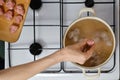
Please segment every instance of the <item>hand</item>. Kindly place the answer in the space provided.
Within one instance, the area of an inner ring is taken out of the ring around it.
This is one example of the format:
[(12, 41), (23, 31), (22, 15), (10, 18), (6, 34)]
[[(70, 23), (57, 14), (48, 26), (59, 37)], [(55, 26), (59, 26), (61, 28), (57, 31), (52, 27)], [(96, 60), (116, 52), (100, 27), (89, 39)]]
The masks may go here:
[(92, 56), (94, 49), (94, 41), (93, 40), (89, 40), (85, 39), (86, 40), (80, 41), (80, 42), (70, 46), (67, 46), (67, 47), (63, 49), (63, 52), (65, 56), (64, 59), (65, 61), (69, 61), (81, 64), (83, 64)]

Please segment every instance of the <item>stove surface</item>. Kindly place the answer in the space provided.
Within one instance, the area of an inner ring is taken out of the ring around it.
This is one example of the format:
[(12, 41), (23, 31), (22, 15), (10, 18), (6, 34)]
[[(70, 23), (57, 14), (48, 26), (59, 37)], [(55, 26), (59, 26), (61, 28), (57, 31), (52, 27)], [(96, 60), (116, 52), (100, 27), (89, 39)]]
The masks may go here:
[[(22, 64), (30, 62), (41, 58), (51, 54), (57, 50), (61, 49), (63, 47), (62, 42), (65, 30), (67, 29), (68, 25), (72, 23), (74, 20), (78, 18), (79, 11), (86, 6), (84, 4), (84, 0), (42, 0), (42, 7), (38, 10), (33, 10), (30, 8), (29, 8), (26, 20), (20, 37), (18, 41), (14, 43), (5, 43), (5, 66), (6, 68)], [(55, 78), (55, 80), (57, 80), (56, 76), (57, 77), (59, 78), (64, 76), (70, 80), (76, 79), (77, 80), (81, 78), (83, 80), (84, 80), (84, 76), (82, 74), (82, 69), (81, 69), (75, 65), (69, 62), (62, 62), (50, 67), (41, 73), (30, 79), (31, 80), (38, 80), (42, 78), (42, 77), (47, 80), (49, 79), (53, 80), (53, 78)], [(117, 8), (116, 8), (118, 0), (94, 0), (95, 2), (93, 9), (95, 10), (97, 17), (98, 17), (104, 20), (110, 25), (114, 32), (116, 36), (117, 43), (119, 43), (118, 36), (119, 38), (118, 29), (119, 31), (118, 22), (118, 17), (115, 16), (118, 15)], [(102, 67), (101, 68), (101, 75), (100, 79), (105, 80), (115, 80), (119, 79), (119, 45), (117, 45), (114, 54), (107, 64), (106, 64)], [(39, 50), (42, 50), (42, 53), (39, 55), (32, 55), (29, 50), (30, 45), (34, 43), (34, 42), (38, 43), (43, 47)], [(93, 74), (97, 72), (96, 70), (90, 71), (88, 70), (87, 72)], [(89, 14), (90, 13), (86, 13), (82, 16), (88, 16)], [(111, 75), (116, 75), (113, 77), (109, 75)], [(79, 76), (78, 78), (74, 76)], [(66, 74), (66, 75), (63, 74), (67, 73)]]

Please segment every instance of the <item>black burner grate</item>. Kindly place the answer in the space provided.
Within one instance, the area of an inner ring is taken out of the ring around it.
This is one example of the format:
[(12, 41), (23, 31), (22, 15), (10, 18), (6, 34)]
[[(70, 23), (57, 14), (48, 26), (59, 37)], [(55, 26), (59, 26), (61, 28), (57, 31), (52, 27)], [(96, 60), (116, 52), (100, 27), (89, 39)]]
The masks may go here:
[[(62, 42), (63, 38), (63, 32), (65, 31), (63, 31), (65, 27), (68, 27), (68, 25), (64, 25), (63, 22), (64, 11), (63, 8), (64, 10), (64, 5), (67, 4), (75, 4), (73, 5), (79, 4), (83, 4), (84, 6), (85, 2), (64, 2), (64, 0), (60, 0), (58, 1), (51, 1), (53, 2), (49, 1), (42, 1), (43, 4), (57, 4), (59, 5), (60, 17), (60, 24), (56, 25), (52, 25), (46, 24), (42, 25), (44, 24), (40, 25), (36, 25), (35, 20), (36, 20), (35, 17), (36, 19), (35, 14), (35, 10), (33, 10), (33, 25), (24, 25), (24, 27), (29, 27), (27, 26), (33, 27), (34, 37), (34, 44), (36, 41), (36, 36), (35, 31), (36, 33), (36, 27), (42, 26), (44, 27), (48, 26), (53, 27), (59, 27), (60, 25), (60, 48), (42, 48), (42, 50), (54, 50), (63, 48)], [(105, 5), (107, 4), (111, 4), (113, 9), (113, 13), (111, 14), (114, 14), (110, 16), (113, 16), (113, 22), (111, 23), (114, 23), (109, 25), (113, 28), (114, 33), (115, 31), (115, 27), (116, 29), (115, 24), (115, 0), (111, 1), (113, 2), (94, 2), (95, 6), (97, 4), (101, 4)], [(66, 63), (62, 62), (60, 68), (61, 66), (60, 70), (56, 71), (46, 71), (43, 73), (57, 73), (63, 70), (65, 73), (82, 73), (82, 71), (67, 71), (64, 66), (66, 65), (64, 64)], [(9, 62), (9, 67), (12, 67), (11, 60), (11, 51), (9, 50), (29, 50), (29, 48), (11, 48), (11, 43), (8, 43), (8, 50), (9, 58), (8, 56), (9, 60), (8, 58)], [(111, 71), (115, 68), (116, 62), (116, 54), (113, 55), (114, 60), (113, 58), (114, 62), (113, 60), (114, 64), (113, 63), (112, 68), (107, 70), (101, 70), (101, 73), (107, 73)], [(96, 71), (88, 71), (88, 73), (96, 73)], [(36, 60), (36, 56), (34, 56), (34, 60)], [(89, 13), (87, 13), (87, 16), (89, 16)]]

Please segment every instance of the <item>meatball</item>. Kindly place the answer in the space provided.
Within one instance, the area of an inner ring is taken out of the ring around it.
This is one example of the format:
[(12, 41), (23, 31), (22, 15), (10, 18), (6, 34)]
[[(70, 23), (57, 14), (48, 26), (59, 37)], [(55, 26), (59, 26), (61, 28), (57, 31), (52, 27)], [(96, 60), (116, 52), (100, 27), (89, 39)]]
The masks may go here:
[(3, 15), (7, 18), (6, 19), (10, 21), (13, 17), (13, 11), (9, 10)]
[(18, 29), (20, 27), (16, 26), (18, 25), (12, 24), (9, 29), (10, 31), (10, 33), (15, 33)]
[(94, 40), (91, 40), (87, 41), (87, 44), (90, 46), (94, 45), (95, 41), (94, 43)]
[(12, 0), (7, 0), (7, 1), (5, 6), (9, 9), (11, 10), (14, 9), (15, 5), (15, 2)]
[(20, 4), (15, 7), (15, 11), (17, 14), (24, 15), (25, 11), (23, 5)]
[(18, 15), (16, 16), (15, 17), (15, 21), (14, 21), (16, 24), (20, 24), (23, 19), (23, 16), (19, 15)]

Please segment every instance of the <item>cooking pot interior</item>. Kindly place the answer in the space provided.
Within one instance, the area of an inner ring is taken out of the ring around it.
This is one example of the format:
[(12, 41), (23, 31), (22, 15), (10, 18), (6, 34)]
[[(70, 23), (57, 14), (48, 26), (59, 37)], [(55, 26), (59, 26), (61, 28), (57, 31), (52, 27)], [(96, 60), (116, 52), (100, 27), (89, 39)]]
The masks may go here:
[(108, 27), (107, 25), (106, 25), (102, 22), (98, 20), (94, 19), (85, 19), (83, 20), (79, 20), (71, 25), (69, 27), (67, 31), (66, 32), (64, 42), (64, 46), (66, 46), (71, 45), (80, 41), (86, 38), (89, 39), (91, 39), (95, 41), (95, 49), (93, 54), (91, 58), (88, 60), (82, 65), (78, 64), (81, 66), (86, 67), (95, 67), (103, 63), (111, 56), (114, 46), (114, 37), (112, 32)]

